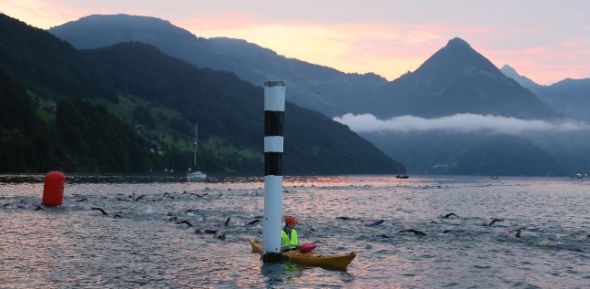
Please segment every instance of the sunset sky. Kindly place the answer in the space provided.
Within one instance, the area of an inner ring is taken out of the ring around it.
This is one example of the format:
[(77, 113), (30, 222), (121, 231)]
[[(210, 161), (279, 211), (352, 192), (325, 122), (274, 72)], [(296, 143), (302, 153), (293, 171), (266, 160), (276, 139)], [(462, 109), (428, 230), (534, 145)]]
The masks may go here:
[(212, 1), (182, 0), (157, 1), (153, 0), (134, 1), (128, 0), (0, 0), (0, 11), (40, 28), (48, 28), (92, 14), (110, 14), (121, 13), (159, 17), (202, 37), (214, 37), (223, 36), (243, 39), (273, 50), (282, 55), (332, 67), (347, 72), (374, 72), (392, 80), (405, 72), (415, 70), (421, 63), (450, 39), (457, 36), (465, 40), (499, 67), (505, 64), (513, 66), (517, 71), (542, 84), (549, 84), (567, 77), (576, 78), (590, 78), (590, 1), (581, 0), (555, 1), (512, 0), (482, 1), (457, 0), (443, 1), (433, 0), (399, 1), (390, 0), (266, 1), (259, 0), (241, 1), (216, 0)]

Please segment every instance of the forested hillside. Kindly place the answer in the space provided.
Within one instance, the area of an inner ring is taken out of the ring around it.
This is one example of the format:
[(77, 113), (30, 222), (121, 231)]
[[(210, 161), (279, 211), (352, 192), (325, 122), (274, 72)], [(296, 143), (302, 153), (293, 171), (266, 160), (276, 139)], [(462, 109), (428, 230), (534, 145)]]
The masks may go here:
[[(0, 72), (0, 148), (0, 172), (35, 172), (56, 169), (71, 171), (98, 172), (105, 171), (134, 172), (157, 167), (157, 163), (174, 156), (170, 155), (165, 158), (157, 158), (150, 153), (148, 143), (132, 131), (117, 118), (113, 116), (102, 107), (77, 99), (61, 100), (54, 106), (55, 110), (51, 112), (43, 111), (38, 103), (19, 84), (8, 78), (4, 72)], [(42, 110), (38, 113), (50, 117), (44, 122), (35, 110)]]
[[(262, 170), (262, 128), (263, 120), (262, 89), (239, 79), (234, 74), (199, 68), (161, 53), (158, 49), (144, 44), (135, 43), (121, 44), (102, 49), (79, 51), (46, 32), (5, 16), (0, 15), (0, 68), (4, 70), (9, 78), (22, 83), (21, 95), (28, 96), (39, 124), (31, 127), (45, 127), (50, 140), (56, 142), (56, 149), (64, 151), (48, 162), (50, 167), (62, 166), (71, 171), (120, 172), (160, 171), (164, 169), (185, 170), (191, 162), (193, 124), (198, 121), (200, 146), (199, 161), (203, 169), (211, 173), (230, 174), (259, 174)], [(403, 166), (387, 157), (367, 141), (352, 132), (345, 126), (337, 123), (320, 114), (288, 103), (285, 118), (285, 171), (289, 174), (397, 173), (404, 170)], [(25, 159), (23, 167), (30, 171), (41, 171), (46, 169)], [(28, 143), (34, 143), (32, 134), (22, 129), (22, 139)], [(18, 147), (17, 143), (7, 142), (2, 145), (11, 149)]]

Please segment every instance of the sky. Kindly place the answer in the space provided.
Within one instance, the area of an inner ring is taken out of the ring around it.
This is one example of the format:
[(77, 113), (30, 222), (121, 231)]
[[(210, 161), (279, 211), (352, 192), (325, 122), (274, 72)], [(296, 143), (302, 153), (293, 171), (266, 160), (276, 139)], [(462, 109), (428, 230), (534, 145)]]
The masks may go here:
[(165, 19), (201, 37), (228, 37), (244, 39), (275, 51), (281, 55), (335, 68), (342, 71), (362, 73), (373, 72), (392, 80), (409, 71), (413, 71), (430, 56), (454, 37), (461, 37), (499, 67), (508, 64), (524, 75), (541, 84), (550, 84), (566, 78), (590, 78), (590, 0), (551, 1), (543, 0), (507, 0), (485, 1), (461, 0), (416, 0), (412, 1), (380, 0), (328, 0), (318, 1), (300, 0), (296, 1), (228, 0), (170, 0), (166, 1), (144, 0), (0, 0), (0, 11), (34, 26), (45, 29), (92, 14), (112, 14), (121, 13), (156, 17)]

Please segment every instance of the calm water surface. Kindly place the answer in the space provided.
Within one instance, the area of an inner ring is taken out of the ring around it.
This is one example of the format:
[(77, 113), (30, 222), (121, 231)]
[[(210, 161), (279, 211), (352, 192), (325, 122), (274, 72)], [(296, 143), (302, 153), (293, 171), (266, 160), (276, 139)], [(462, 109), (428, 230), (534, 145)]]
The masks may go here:
[[(248, 239), (263, 237), (261, 224), (247, 225), (263, 212), (262, 181), (237, 180), (215, 183), (182, 183), (173, 179), (129, 178), (113, 176), (79, 176), (68, 178), (63, 208), (34, 210), (42, 195), (42, 176), (0, 176), (0, 288), (381, 288), (590, 288), (590, 181), (553, 178), (501, 178), (497, 180), (481, 177), (418, 177), (402, 180), (387, 176), (362, 176), (306, 178), (286, 178), (283, 213), (298, 217), (300, 241), (318, 243), (317, 252), (341, 255), (354, 250), (358, 255), (346, 271), (332, 271), (319, 268), (308, 268), (289, 263), (262, 265), (259, 255), (250, 252)], [(413, 228), (428, 234), (424, 236), (399, 231)], [(438, 216), (451, 212), (462, 217), (445, 219)], [(375, 220), (385, 220), (375, 227), (365, 224)], [(90, 207), (99, 207), (106, 210), (107, 216)], [(484, 226), (494, 218), (501, 218), (492, 226)], [(205, 230), (215, 230), (218, 234), (208, 234)], [(177, 222), (189, 221), (193, 227)]]

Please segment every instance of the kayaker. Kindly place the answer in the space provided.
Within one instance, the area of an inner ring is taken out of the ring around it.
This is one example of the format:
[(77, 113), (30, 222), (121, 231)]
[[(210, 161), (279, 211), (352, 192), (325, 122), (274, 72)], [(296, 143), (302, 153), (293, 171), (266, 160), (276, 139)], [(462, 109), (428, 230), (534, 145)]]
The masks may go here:
[(299, 244), (297, 233), (295, 227), (298, 222), (295, 218), (291, 216), (287, 216), (285, 219), (285, 226), (281, 232), (281, 247), (282, 251), (286, 251), (298, 249), (297, 248)]

